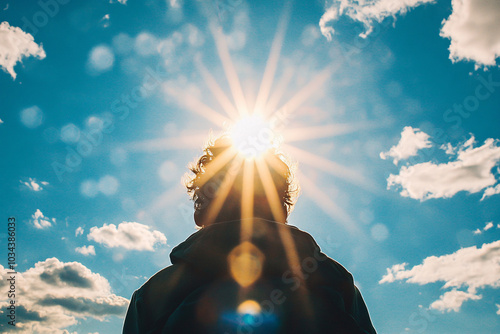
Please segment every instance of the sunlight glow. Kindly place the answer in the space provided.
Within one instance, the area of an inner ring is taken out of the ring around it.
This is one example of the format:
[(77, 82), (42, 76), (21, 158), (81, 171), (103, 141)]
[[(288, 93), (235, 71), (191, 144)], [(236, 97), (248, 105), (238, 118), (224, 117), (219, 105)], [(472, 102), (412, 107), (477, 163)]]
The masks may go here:
[(234, 146), (238, 152), (248, 159), (257, 158), (274, 146), (275, 136), (269, 123), (265, 121), (262, 117), (254, 113), (253, 115), (244, 117), (230, 128), (230, 136)]

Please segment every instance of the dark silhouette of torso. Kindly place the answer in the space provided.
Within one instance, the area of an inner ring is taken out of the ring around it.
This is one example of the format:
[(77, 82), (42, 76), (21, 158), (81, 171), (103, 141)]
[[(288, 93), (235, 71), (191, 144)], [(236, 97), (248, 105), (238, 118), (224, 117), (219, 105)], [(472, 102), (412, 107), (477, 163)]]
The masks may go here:
[[(321, 252), (317, 244), (309, 234), (289, 225), (256, 218), (252, 223), (251, 234), (246, 240), (250, 248), (250, 262), (254, 257), (258, 264), (258, 276), (251, 283), (239, 282), (231, 268), (230, 254), (242, 244), (241, 221), (215, 223), (194, 233), (185, 241), (173, 249), (170, 255), (172, 265), (157, 273), (133, 295), (124, 326), (123, 333), (332, 333), (375, 333), (364, 302), (359, 291), (354, 285), (352, 276), (344, 267)], [(248, 312), (243, 312), (238, 308), (246, 301), (255, 307)]]

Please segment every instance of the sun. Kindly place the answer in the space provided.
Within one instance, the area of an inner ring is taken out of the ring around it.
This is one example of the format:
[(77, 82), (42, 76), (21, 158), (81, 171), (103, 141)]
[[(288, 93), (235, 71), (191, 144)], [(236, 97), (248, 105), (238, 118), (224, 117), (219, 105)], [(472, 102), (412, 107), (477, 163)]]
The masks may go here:
[(234, 148), (247, 159), (255, 159), (261, 156), (266, 152), (277, 144), (277, 136), (273, 130), (270, 123), (261, 116), (257, 114), (253, 114), (251, 115), (242, 117), (242, 118), (231, 126), (228, 132), (233, 144)]

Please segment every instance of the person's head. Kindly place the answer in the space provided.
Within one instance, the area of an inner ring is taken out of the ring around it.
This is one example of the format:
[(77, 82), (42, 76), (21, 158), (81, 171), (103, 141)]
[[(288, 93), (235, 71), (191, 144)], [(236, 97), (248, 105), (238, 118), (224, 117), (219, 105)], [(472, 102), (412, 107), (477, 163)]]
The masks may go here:
[(194, 215), (196, 224), (201, 227), (217, 222), (237, 220), (244, 218), (256, 217), (285, 223), (288, 216), (291, 212), (298, 194), (298, 186), (296, 185), (291, 165), (287, 161), (284, 155), (274, 148), (270, 148), (257, 158), (245, 158), (234, 146), (229, 136), (222, 136), (214, 140), (209, 140), (201, 156), (189, 166), (194, 175), (188, 176), (185, 183), (189, 195), (194, 202), (195, 211)]

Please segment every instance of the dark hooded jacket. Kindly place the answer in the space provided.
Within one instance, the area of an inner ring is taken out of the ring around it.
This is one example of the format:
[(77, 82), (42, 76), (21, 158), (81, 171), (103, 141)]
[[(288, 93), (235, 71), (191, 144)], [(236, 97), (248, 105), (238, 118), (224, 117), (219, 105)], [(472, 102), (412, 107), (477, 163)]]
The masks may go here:
[[(311, 235), (292, 226), (264, 220), (257, 220), (252, 224), (251, 243), (260, 255), (259, 277), (250, 286), (243, 286), (235, 281), (228, 263), (228, 256), (241, 242), (241, 222), (215, 223), (196, 232), (172, 250), (170, 256), (172, 265), (158, 272), (133, 294), (127, 313), (123, 329), (124, 334), (181, 333), (333, 333), (376, 333), (361, 294), (353, 282), (353, 277), (344, 267), (321, 252)], [(243, 312), (237, 307), (245, 300), (253, 300), (253, 311)]]

